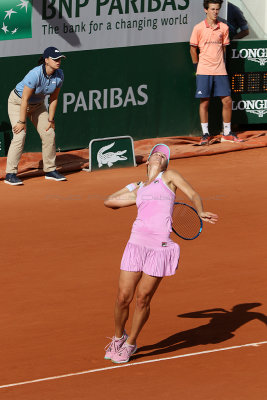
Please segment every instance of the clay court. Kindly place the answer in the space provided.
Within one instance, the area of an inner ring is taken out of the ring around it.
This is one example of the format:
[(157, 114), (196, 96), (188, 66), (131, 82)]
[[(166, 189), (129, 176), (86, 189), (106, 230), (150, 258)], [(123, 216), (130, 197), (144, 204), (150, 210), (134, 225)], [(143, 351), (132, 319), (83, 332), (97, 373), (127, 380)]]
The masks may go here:
[[(262, 400), (267, 398), (266, 369), (267, 347), (266, 237), (267, 171), (266, 147), (255, 146), (241, 148), (237, 151), (203, 153), (172, 159), (169, 166), (178, 170), (202, 196), (206, 210), (217, 213), (220, 221), (215, 225), (205, 223), (203, 233), (194, 241), (180, 241), (181, 257), (177, 275), (163, 280), (152, 303), (150, 319), (141, 334), (138, 343), (139, 350), (128, 364), (120, 366), (104, 359), (104, 349), (113, 333), (113, 309), (117, 288), (120, 259), (136, 214), (136, 207), (114, 210), (104, 208), (103, 201), (106, 196), (133, 181), (145, 179), (146, 169), (143, 161), (137, 167), (99, 171), (90, 173), (66, 166), (68, 182), (45, 181), (43, 176), (34, 175), (30, 169), (24, 173), (24, 187), (12, 187), (0, 181), (1, 203), (1, 347), (0, 398), (7, 400), (62, 400), (104, 399), (153, 400), (171, 399), (194, 400)], [(141, 145), (136, 147), (136, 155), (145, 155)], [(178, 192), (176, 197), (185, 200)]]

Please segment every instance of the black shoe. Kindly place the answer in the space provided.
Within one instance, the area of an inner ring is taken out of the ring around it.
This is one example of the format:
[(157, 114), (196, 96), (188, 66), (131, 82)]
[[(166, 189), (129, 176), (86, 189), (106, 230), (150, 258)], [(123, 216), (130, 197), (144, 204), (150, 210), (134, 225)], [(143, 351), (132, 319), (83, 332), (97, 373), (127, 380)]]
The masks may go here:
[(201, 139), (200, 144), (201, 145), (205, 145), (209, 144), (210, 136), (208, 134), (204, 134)]
[(48, 179), (58, 181), (66, 181), (67, 179), (62, 175), (55, 170), (56, 171), (48, 172), (45, 174), (45, 179)]
[(7, 173), (5, 178), (4, 182), (11, 185), (23, 185), (23, 182), (15, 175), (17, 174), (11, 173)]

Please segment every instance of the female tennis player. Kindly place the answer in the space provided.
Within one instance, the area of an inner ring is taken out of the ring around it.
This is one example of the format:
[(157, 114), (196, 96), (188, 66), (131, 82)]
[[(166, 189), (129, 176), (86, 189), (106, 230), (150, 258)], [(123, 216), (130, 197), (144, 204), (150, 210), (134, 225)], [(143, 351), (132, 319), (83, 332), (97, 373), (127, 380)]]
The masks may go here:
[[(115, 334), (106, 348), (105, 359), (109, 359), (116, 363), (126, 363), (137, 350), (136, 340), (141, 330), (148, 319), (150, 312), (150, 302), (164, 276), (174, 275), (178, 266), (180, 249), (178, 244), (169, 239), (172, 228), (172, 214), (176, 190), (180, 189), (192, 202), (202, 220), (213, 224), (219, 219), (217, 215), (203, 210), (202, 201), (199, 195), (183, 177), (176, 170), (167, 170), (170, 156), (170, 148), (163, 144), (157, 144), (151, 151), (147, 163), (147, 181), (132, 183), (108, 197), (104, 202), (105, 206), (115, 209), (137, 204), (138, 214), (132, 228), (131, 235), (122, 257), (118, 293), (115, 306)], [(125, 331), (125, 327), (129, 314), (129, 307), (134, 297), (136, 291), (136, 305), (133, 317), (131, 331), (129, 337)]]
[[(13, 132), (13, 137), (8, 151), (5, 183), (12, 185), (23, 185), (22, 181), (17, 176), (18, 166), (23, 150), (26, 134), (26, 119), (28, 118), (33, 124), (41, 137), (42, 143), (43, 168), (45, 173), (45, 178), (60, 181), (67, 180), (64, 176), (60, 174), (56, 171), (55, 120), (54, 120), (60, 89), (64, 80), (64, 76), (63, 72), (60, 68), (62, 58), (66, 58), (56, 47), (47, 47), (38, 62), (38, 66), (29, 71), (22, 81), (17, 84), (14, 90), (11, 91), (8, 101), (8, 112)], [(45, 96), (50, 94), (50, 100), (48, 112), (45, 105)]]

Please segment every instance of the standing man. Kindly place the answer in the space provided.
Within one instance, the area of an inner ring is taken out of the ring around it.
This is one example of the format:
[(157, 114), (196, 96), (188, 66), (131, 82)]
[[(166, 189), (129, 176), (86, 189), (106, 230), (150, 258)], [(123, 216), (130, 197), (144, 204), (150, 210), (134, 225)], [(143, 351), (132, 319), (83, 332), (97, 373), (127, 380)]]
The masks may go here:
[(232, 103), (230, 86), (225, 64), (225, 54), (226, 46), (230, 44), (229, 35), (229, 29), (227, 25), (217, 20), (218, 16), (223, 0), (204, 0), (203, 4), (206, 15), (206, 19), (195, 26), (190, 39), (190, 52), (192, 60), (196, 73), (196, 93), (195, 97), (200, 99), (200, 105), (199, 110), (202, 133), (201, 145), (205, 145), (209, 143), (210, 135), (208, 128), (208, 113), (210, 97), (220, 97), (222, 102), (223, 134), (221, 141), (236, 142), (243, 142), (231, 130)]
[(249, 35), (249, 30), (248, 23), (243, 14), (240, 8), (228, 1), (227, 22), (228, 27), (229, 25), (229, 32), (230, 40), (236, 40), (241, 39)]

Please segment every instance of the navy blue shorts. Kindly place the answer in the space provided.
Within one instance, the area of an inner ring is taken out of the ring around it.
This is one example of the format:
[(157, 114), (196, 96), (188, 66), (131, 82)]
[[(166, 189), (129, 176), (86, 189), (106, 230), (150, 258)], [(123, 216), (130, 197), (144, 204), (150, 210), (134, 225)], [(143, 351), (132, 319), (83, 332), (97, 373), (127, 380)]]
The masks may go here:
[(228, 75), (196, 75), (196, 93), (194, 97), (199, 98), (220, 97), (231, 96), (231, 92)]

